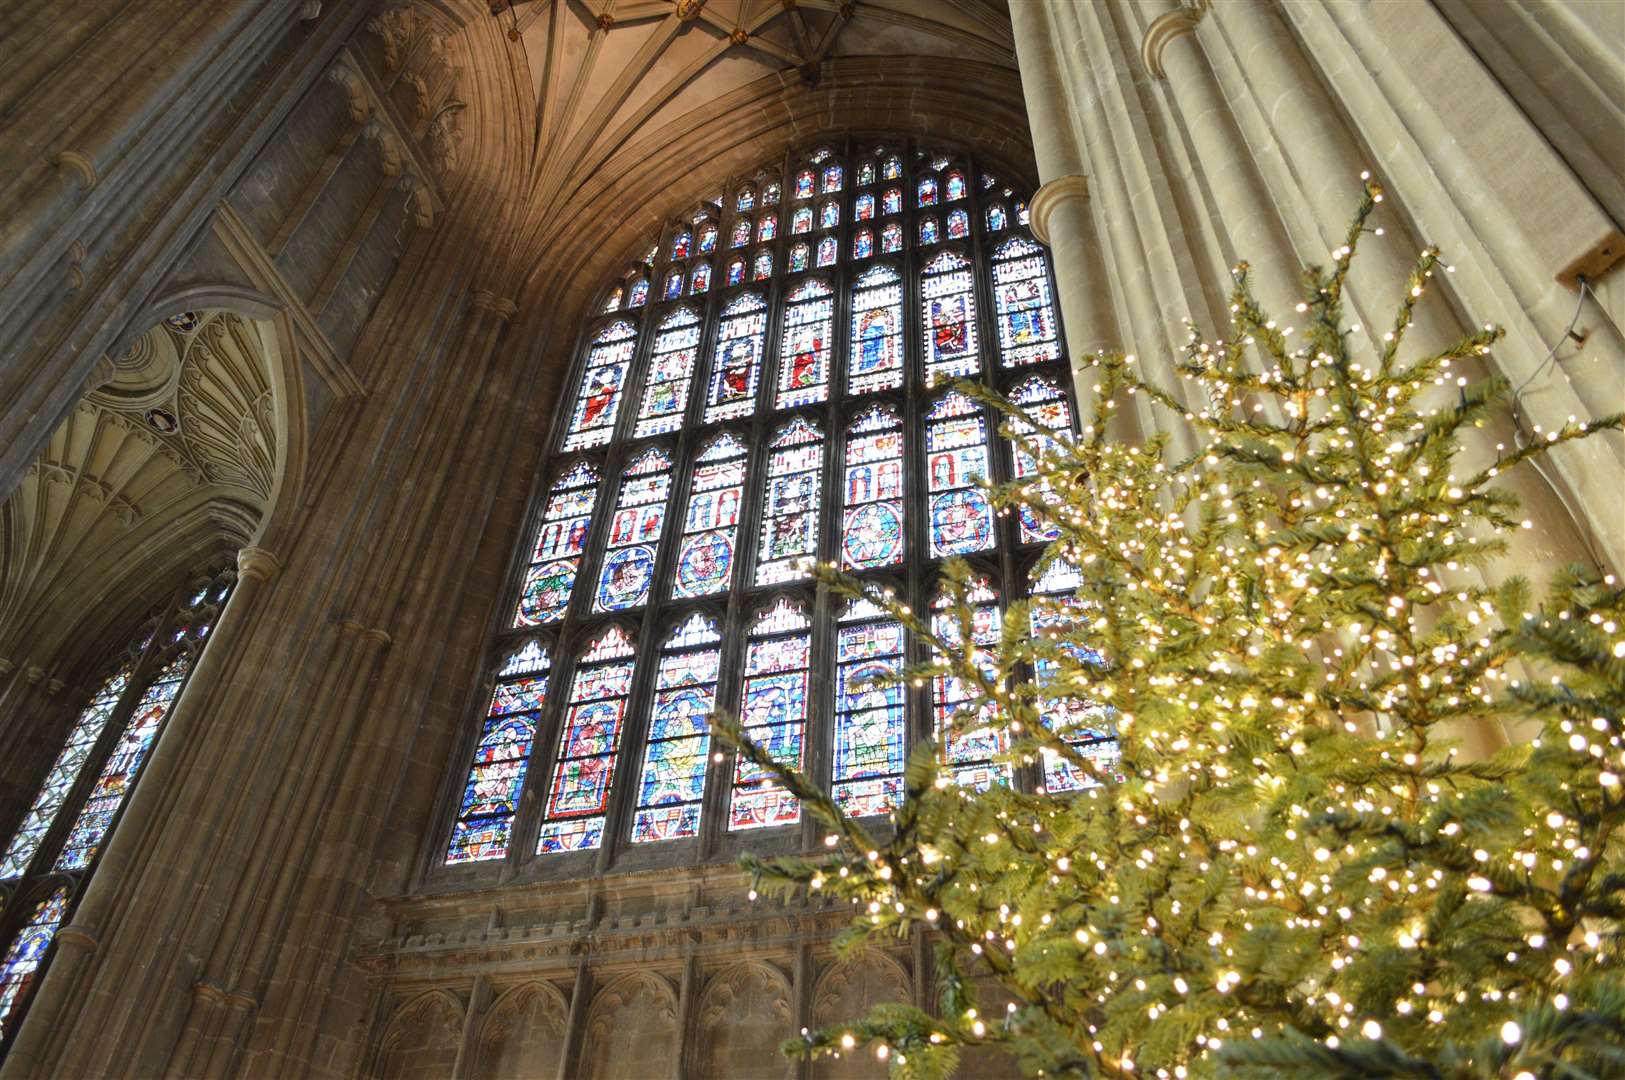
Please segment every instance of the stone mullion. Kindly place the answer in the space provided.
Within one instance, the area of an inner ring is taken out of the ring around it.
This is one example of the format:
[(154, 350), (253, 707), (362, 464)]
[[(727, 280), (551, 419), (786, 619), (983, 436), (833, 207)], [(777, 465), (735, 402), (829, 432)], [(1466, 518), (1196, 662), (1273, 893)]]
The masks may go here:
[(703, 1036), (698, 1023), (699, 1001), (703, 989), (698, 960), (690, 945), (683, 958), (678, 990), (677, 1010), (678, 1052), (673, 1058), (669, 1080), (687, 1080), (699, 1077), (697, 1041)]
[(483, 973), (475, 975), (464, 1016), (458, 1051), (452, 1069), (451, 1080), (465, 1080), (475, 1074), (478, 1066), (479, 1044), (479, 1034), (493, 998), (489, 977)]
[[(817, 974), (812, 945), (805, 942), (795, 944), (792, 960), (791, 984), (792, 1000), (792, 1026), (797, 1034), (810, 1029), (813, 1022), (813, 992)], [(785, 1071), (785, 1080), (811, 1080), (813, 1062), (805, 1059), (791, 1060)]]
[(579, 955), (577, 962), (574, 983), (570, 999), (563, 1046), (560, 1053), (558, 1070), (555, 1080), (573, 1080), (581, 1074), (578, 1065), (582, 1053), (586, 1027), (594, 986), (590, 966), (585, 955)]

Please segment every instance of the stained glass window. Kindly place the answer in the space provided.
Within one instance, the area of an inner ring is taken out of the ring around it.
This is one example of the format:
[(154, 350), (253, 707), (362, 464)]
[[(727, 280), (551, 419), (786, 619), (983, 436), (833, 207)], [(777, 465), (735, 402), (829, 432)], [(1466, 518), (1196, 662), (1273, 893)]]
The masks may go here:
[(612, 312), (619, 309), (623, 298), (623, 290), (621, 286), (616, 286), (611, 292), (601, 310), (604, 312)]
[(894, 253), (900, 251), (903, 245), (903, 232), (901, 224), (894, 221), (886, 224), (882, 231), (882, 251), (886, 253)]
[(633, 844), (698, 835), (709, 750), (709, 715), (714, 711), (720, 662), (720, 637), (714, 619), (695, 613), (678, 627), (664, 645), (660, 658), (631, 835)]
[(927, 176), (919, 180), (917, 187), (918, 206), (924, 207), (936, 205), (938, 200), (938, 187), (935, 178)]
[(874, 241), (872, 229), (860, 229), (853, 236), (853, 259), (867, 259), (873, 254), (873, 245)]
[(947, 216), (947, 234), (950, 239), (963, 239), (969, 236), (969, 217), (964, 209), (952, 209)]
[(989, 174), (982, 174), (980, 178), (980, 187), (985, 191), (997, 186), (998, 182), (997, 178)]
[(876, 170), (873, 162), (865, 160), (859, 165), (856, 181), (856, 185), (861, 186), (868, 185), (874, 183), (876, 178)]
[(889, 156), (883, 164), (882, 176), (883, 180), (891, 180), (900, 179), (902, 174), (901, 160), (896, 156)]
[[(781, 598), (752, 624), (746, 643), (740, 721), (752, 741), (768, 750), (775, 761), (798, 768), (804, 765), (803, 745), (808, 709), (811, 646), (810, 625), (803, 609), (786, 598)], [(800, 820), (800, 802), (765, 771), (740, 754), (735, 765), (729, 815), (729, 830), (743, 830), (793, 824)]]
[(838, 191), (842, 188), (843, 170), (839, 164), (831, 164), (824, 167), (821, 178), (821, 192), (826, 193)]
[(762, 203), (763, 206), (775, 206), (779, 203), (781, 189), (779, 184), (775, 182), (767, 185), (763, 190)]
[(818, 243), (816, 263), (820, 267), (826, 267), (834, 265), (838, 257), (838, 245), (834, 236), (825, 236)]
[(448, 865), (504, 858), (508, 852), (514, 818), (522, 790), (542, 707), (545, 702), (550, 662), (549, 652), (538, 641), (530, 640), (502, 667), (470, 766), (445, 860)]
[(642, 437), (676, 431), (681, 427), (696, 363), (700, 338), (700, 320), (695, 308), (685, 306), (673, 310), (663, 318), (657, 329), (642, 401), (634, 431), (635, 436)]
[(758, 226), (757, 239), (759, 243), (774, 239), (776, 235), (777, 214), (772, 213), (764, 213), (759, 220)]
[[(1041, 702), (1044, 723), (1085, 756), (1100, 765), (1108, 767), (1120, 757), (1114, 730), (1114, 710), (1104, 704), (1071, 697), (1047, 698)], [(1052, 637), (1068, 631), (1087, 614), (1075, 593), (1082, 580), (1075, 568), (1056, 558), (1033, 582), (1030, 620), (1035, 637)], [(1052, 793), (1072, 791), (1099, 785), (1097, 781), (1049, 749), (1042, 750), (1043, 789)], [(1103, 665), (1106, 659), (1099, 651), (1080, 645), (1066, 645), (1066, 650), (1073, 658), (1090, 664)], [(1042, 688), (1056, 678), (1058, 662), (1041, 658), (1035, 665), (1035, 681)]]
[(691, 275), (691, 284), (690, 291), (695, 294), (702, 293), (709, 290), (711, 274), (711, 267), (709, 262), (701, 261), (694, 266)]
[[(600, 330), (594, 339), (588, 354), (570, 423), (562, 448), (567, 451), (607, 444), (612, 436), (620, 400), (636, 345), (636, 331), (631, 321), (617, 320)], [(638, 297), (634, 285), (634, 301)]]
[(919, 219), (918, 227), (919, 243), (923, 245), (931, 245), (936, 243), (940, 240), (938, 220), (932, 215), (925, 215)]
[(874, 405), (860, 415), (847, 430), (844, 469), (844, 497), (841, 542), (843, 568), (862, 569), (892, 565), (901, 561), (905, 549), (903, 527), (903, 428), (895, 411), (888, 406)]
[(901, 189), (893, 187), (885, 190), (882, 197), (882, 213), (888, 215), (899, 213), (901, 209)]
[(647, 302), (648, 292), (648, 281), (643, 278), (638, 278), (632, 284), (627, 305), (628, 309), (635, 309), (643, 306)]
[(945, 183), (946, 201), (953, 201), (964, 198), (967, 192), (966, 182), (963, 174), (954, 170), (947, 175)]
[(946, 379), (974, 374), (980, 369), (971, 268), (967, 260), (951, 250), (937, 255), (923, 270), (921, 286), (924, 344), (924, 368), (927, 385)]
[(838, 226), (840, 217), (839, 203), (834, 200), (826, 200), (821, 206), (819, 212), (819, 228), (824, 229), (832, 229)]
[(746, 446), (737, 436), (727, 432), (713, 439), (698, 456), (693, 474), (671, 595), (676, 598), (705, 596), (724, 591), (729, 587), (737, 544), (737, 532), (746, 466)]
[(15, 1021), (13, 1014), (32, 988), (46, 953), (66, 913), (69, 897), (67, 885), (54, 890), (37, 904), (27, 923), (11, 944), (0, 964), (0, 1037), (9, 1036), (14, 1029)]
[(778, 430), (770, 442), (755, 579), (757, 586), (773, 584), (805, 577), (814, 562), (818, 547), (823, 468), (823, 436), (815, 423), (797, 416)]
[(1029, 215), (1028, 204), (1023, 200), (1017, 200), (1014, 202), (1014, 206), (1018, 222), (1025, 227), (1029, 225)]
[(813, 213), (811, 207), (803, 206), (794, 210), (792, 218), (792, 234), (797, 235), (811, 231), (813, 220)]
[(876, 266), (860, 275), (853, 286), (851, 334), (847, 376), (847, 390), (851, 395), (901, 387), (903, 378), (902, 321), (902, 285), (900, 275), (890, 266)]
[(758, 251), (755, 257), (753, 267), (753, 279), (758, 280), (763, 280), (771, 277), (773, 270), (773, 256), (771, 250), (763, 249)]
[(685, 259), (689, 256), (692, 239), (691, 233), (687, 230), (680, 230), (672, 240), (670, 259), (675, 260)]
[(811, 198), (814, 193), (814, 173), (809, 169), (797, 173), (794, 180), (794, 198), (799, 199)]
[(741, 284), (745, 277), (745, 263), (742, 257), (734, 257), (728, 264), (726, 274), (726, 284), (730, 287)]
[(987, 229), (992, 232), (1003, 231), (1008, 225), (1006, 208), (1001, 204), (995, 204), (986, 210)]
[(53, 765), (22, 824), (12, 839), (0, 864), (0, 881), (18, 877), (26, 871), (46, 833), (74, 785), (128, 684), (130, 670), (125, 666), (108, 679), (77, 718), (64, 747)]
[(864, 221), (872, 219), (874, 215), (875, 204), (873, 195), (866, 193), (857, 197), (854, 204), (854, 219), (858, 221)]
[(660, 539), (664, 523), (673, 467), (671, 455), (662, 448), (649, 448), (635, 457), (624, 469), (593, 605), (595, 611), (620, 611), (643, 605), (649, 597)]
[[(1010, 763), (994, 760), (1008, 752), (1008, 734), (989, 707), (984, 707), (980, 717), (985, 726), (950, 734), (950, 722), (968, 708), (977, 694), (956, 675), (939, 674), (932, 678), (933, 729), (942, 745), (943, 759), (949, 766), (956, 783), (981, 791), (995, 784), (1009, 785), (1013, 780)], [(995, 592), (986, 578), (977, 578), (971, 582), (966, 596), (971, 606), (970, 641), (989, 650), (995, 648), (1000, 640), (1002, 618)], [(958, 646), (963, 640), (958, 620), (948, 608), (946, 596), (939, 594), (932, 616), (932, 631), (947, 643)], [(986, 678), (992, 679), (997, 675), (990, 664), (980, 665)]]
[(563, 475), (551, 489), (522, 589), (514, 621), (515, 627), (532, 626), (561, 619), (568, 604), (585, 545), (600, 475), (590, 463), (580, 462)]
[(651, 244), (642, 257), (641, 262), (647, 267), (652, 267), (657, 258), (658, 248), (658, 244)]
[(747, 186), (739, 191), (736, 201), (736, 209), (741, 212), (747, 212), (754, 208), (755, 201), (753, 189)]
[(611, 626), (582, 653), (571, 685), (537, 846), (537, 854), (595, 849), (602, 843), (606, 810), (635, 668), (634, 644), (620, 626)]
[(706, 423), (750, 415), (754, 409), (765, 340), (767, 305), (758, 293), (744, 293), (729, 301), (723, 311), (719, 334), (713, 357), (704, 418)]
[(809, 280), (796, 285), (785, 301), (782, 333), (779, 345), (778, 379), (775, 408), (789, 408), (826, 400), (828, 386), (834, 313), (833, 292), (824, 281)]
[(836, 636), (835, 722), (832, 785), (833, 800), (850, 816), (867, 816), (885, 813), (901, 803), (906, 737), (905, 690), (899, 683), (886, 681), (901, 672), (904, 660), (904, 628), (867, 600), (855, 600), (843, 615)]
[(706, 223), (698, 231), (698, 251), (703, 254), (708, 254), (715, 251), (717, 239), (717, 230), (714, 224)]
[(1019, 235), (1008, 240), (994, 252), (992, 267), (994, 299), (1002, 365), (1011, 367), (1059, 359), (1060, 351), (1050, 283), (1042, 252), (1038, 245)]
[(748, 217), (740, 217), (734, 223), (731, 235), (731, 246), (736, 248), (745, 246), (749, 244), (752, 232), (752, 220)]
[(683, 291), (684, 276), (681, 270), (674, 269), (666, 276), (662, 299), (671, 300), (680, 297)]
[[(1011, 400), (1022, 407), (1048, 431), (1070, 431), (1072, 427), (1071, 411), (1065, 395), (1052, 380), (1037, 375), (1024, 381), (1011, 395)], [(1036, 543), (1052, 541), (1060, 534), (1055, 524), (1038, 516), (1030, 507), (1023, 505), (1018, 510), (1021, 543)], [(1016, 439), (1010, 439), (1015, 477), (1030, 476), (1037, 472), (1037, 462)], [(1048, 449), (1054, 442), (1047, 435), (1039, 434), (1040, 450)], [(1015, 430), (1022, 431), (1026, 425), (1018, 423)], [(1039, 481), (1041, 492), (1047, 492), (1047, 488)]]
[(986, 419), (980, 406), (956, 390), (937, 399), (927, 412), (925, 440), (929, 509), (929, 545), (932, 558), (966, 554), (991, 549), (995, 542), (993, 510), (986, 494), (975, 486), (990, 475)]
[(190, 667), (191, 655), (183, 653), (161, 671), (153, 683), (141, 694), (135, 710), (81, 810), (55, 863), (54, 870), (82, 870), (90, 864), (136, 780), (148, 753)]
[(808, 268), (811, 249), (807, 243), (799, 242), (791, 246), (788, 258), (788, 270), (792, 273), (803, 271)]

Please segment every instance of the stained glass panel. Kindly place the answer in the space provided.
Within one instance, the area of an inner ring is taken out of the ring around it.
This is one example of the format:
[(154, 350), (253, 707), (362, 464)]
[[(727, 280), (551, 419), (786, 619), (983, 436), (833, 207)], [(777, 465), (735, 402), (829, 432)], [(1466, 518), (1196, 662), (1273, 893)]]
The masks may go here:
[(853, 286), (851, 336), (847, 377), (847, 393), (858, 394), (900, 387), (903, 380), (902, 333), (902, 285), (900, 275), (890, 266), (876, 266), (859, 276)]
[(11, 1035), (15, 1024), (14, 1013), (27, 996), (36, 980), (45, 955), (66, 912), (69, 899), (68, 887), (64, 885), (51, 893), (36, 906), (28, 921), (8, 948), (0, 965), (0, 1038)]
[(788, 271), (794, 273), (806, 270), (809, 263), (810, 249), (808, 244), (804, 242), (798, 242), (790, 248), (788, 260)]
[[(1108, 769), (1120, 756), (1114, 732), (1114, 710), (1103, 704), (1067, 696), (1040, 701), (1044, 723), (1087, 757)], [(1050, 637), (1069, 632), (1087, 613), (1075, 593), (1082, 579), (1075, 568), (1056, 559), (1032, 582), (1033, 603), (1029, 614), (1034, 637)], [(1098, 781), (1051, 750), (1042, 751), (1044, 790), (1053, 793), (1073, 791), (1100, 785)], [(1058, 675), (1058, 661), (1041, 659), (1035, 663), (1035, 678), (1039, 688), (1048, 685)], [(1072, 658), (1094, 666), (1106, 663), (1102, 653), (1084, 646), (1065, 646)]]
[(1018, 222), (1024, 227), (1029, 226), (1029, 210), (1026, 201), (1017, 199), (1014, 203), (1015, 212)]
[(773, 270), (773, 256), (771, 251), (765, 249), (757, 252), (753, 266), (753, 276), (755, 280), (764, 280), (772, 276)]
[(748, 217), (741, 217), (735, 220), (732, 230), (730, 242), (731, 246), (736, 248), (746, 246), (750, 242), (752, 231), (752, 220)]
[(683, 273), (679, 270), (673, 270), (666, 276), (662, 299), (668, 300), (676, 299), (682, 295), (683, 287)]
[(709, 718), (715, 707), (716, 686), (720, 665), (720, 637), (713, 619), (696, 613), (677, 628), (662, 649), (631, 834), (633, 844), (698, 835), (709, 748)]
[(508, 850), (514, 817), (522, 791), (542, 706), (546, 696), (549, 654), (537, 641), (531, 641), (503, 667), (502, 679), (496, 687), (467, 776), (445, 861), (449, 865), (504, 858)]
[(924, 245), (936, 244), (940, 240), (938, 221), (934, 216), (927, 215), (920, 219), (918, 226), (919, 244)]
[(670, 259), (675, 260), (685, 259), (689, 256), (692, 241), (692, 237), (689, 231), (681, 229), (673, 239), (671, 247)]
[(760, 586), (806, 577), (818, 548), (822, 480), (823, 436), (816, 426), (799, 416), (780, 428), (770, 443), (755, 581)]
[(832, 266), (838, 259), (838, 248), (836, 239), (833, 235), (823, 237), (819, 242), (817, 249), (817, 257), (816, 262), (819, 267), (825, 267)]
[[(956, 675), (939, 674), (932, 678), (933, 728), (942, 745), (943, 759), (950, 767), (956, 783), (982, 791), (996, 783), (1008, 786), (1013, 781), (1010, 763), (994, 760), (1008, 751), (1008, 733), (988, 706), (980, 715), (986, 726), (951, 733), (950, 724), (962, 710), (968, 711), (976, 692)], [(1001, 615), (994, 590), (985, 578), (973, 580), (966, 596), (971, 603), (971, 641), (989, 650), (997, 646), (1001, 635)], [(942, 640), (957, 647), (962, 641), (960, 624), (948, 607), (946, 596), (939, 595), (932, 618), (932, 630)], [(990, 663), (981, 667), (987, 679), (996, 677)]]
[(861, 229), (854, 234), (853, 243), (853, 259), (867, 259), (873, 254), (873, 232), (868, 229)]
[(924, 344), (924, 366), (927, 385), (951, 378), (975, 374), (980, 368), (971, 270), (969, 262), (952, 251), (943, 251), (924, 268), (921, 285)]
[(962, 173), (955, 171), (949, 173), (945, 181), (946, 200), (951, 202), (965, 197), (967, 190), (965, 179)]
[(932, 557), (959, 555), (991, 549), (995, 542), (993, 510), (986, 494), (975, 486), (989, 476), (986, 420), (980, 407), (963, 394), (951, 392), (936, 400), (926, 416), (926, 445), (929, 511), (929, 544)]
[(884, 161), (882, 173), (883, 180), (892, 180), (899, 179), (902, 174), (902, 168), (900, 159), (896, 156), (890, 156)]
[(885, 190), (882, 197), (882, 214), (889, 215), (899, 213), (901, 209), (901, 189), (893, 187)]
[(191, 663), (191, 655), (184, 652), (165, 668), (142, 694), (116, 745), (101, 771), (68, 836), (54, 866), (57, 871), (81, 870), (89, 866), (138, 777), (158, 731), (183, 683)]
[(811, 169), (798, 172), (794, 179), (794, 199), (804, 199), (812, 197), (814, 193), (814, 175)]
[(559, 479), (551, 490), (523, 586), (514, 622), (514, 626), (533, 626), (561, 618), (568, 604), (589, 529), (599, 476), (592, 464), (581, 462)]
[(834, 312), (833, 292), (827, 283), (817, 280), (807, 280), (793, 289), (785, 303), (783, 329), (779, 345), (778, 378), (775, 408), (789, 408), (823, 401), (827, 397)]
[(917, 188), (918, 205), (924, 207), (936, 205), (938, 200), (938, 187), (935, 178), (927, 176), (918, 181)]
[(1016, 235), (996, 249), (992, 266), (993, 287), (1001, 360), (1006, 368), (1058, 359), (1060, 354), (1051, 288), (1042, 253), (1037, 244)]
[(767, 312), (766, 303), (758, 293), (744, 293), (729, 301), (723, 311), (718, 338), (713, 357), (704, 418), (706, 423), (750, 415), (754, 410), (764, 346)]
[(680, 598), (710, 595), (728, 589), (736, 549), (737, 531), (746, 465), (746, 445), (733, 433), (725, 433), (712, 440), (699, 455), (693, 472), (671, 596)]
[(834, 200), (826, 200), (821, 206), (819, 212), (819, 228), (824, 229), (832, 229), (838, 226), (840, 214), (839, 204)]
[(623, 288), (617, 285), (611, 292), (601, 310), (604, 312), (612, 312), (619, 309), (623, 298)]
[(859, 166), (855, 184), (862, 186), (874, 183), (876, 178), (876, 171), (873, 161), (864, 161)]
[(965, 239), (970, 233), (968, 213), (963, 209), (953, 209), (947, 216), (947, 234), (950, 239)]
[[(805, 763), (803, 742), (808, 706), (810, 655), (809, 624), (801, 608), (783, 597), (755, 621), (747, 638), (739, 720), (754, 743), (767, 748), (775, 760), (799, 769)], [(741, 755), (736, 760), (729, 814), (729, 830), (743, 830), (793, 824), (800, 820), (800, 803), (769, 774)]]
[(863, 604), (849, 610), (837, 632), (834, 748), (832, 774), (832, 798), (847, 815), (868, 816), (889, 812), (902, 800), (906, 734), (905, 688), (885, 680), (902, 672), (905, 630), (898, 622), (870, 617), (874, 609)]
[(11, 841), (0, 864), (0, 880), (19, 877), (26, 871), (61, 807), (77, 780), (128, 684), (130, 670), (125, 666), (108, 679), (78, 716), (63, 748), (47, 775), (26, 816)]
[(537, 854), (598, 848), (602, 841), (604, 818), (635, 667), (633, 643), (619, 626), (611, 626), (581, 656), (569, 695), (537, 848)]
[(664, 449), (651, 448), (636, 456), (624, 470), (594, 601), (594, 611), (619, 611), (641, 606), (648, 600), (665, 515), (673, 467), (671, 456)]
[(703, 254), (715, 252), (717, 239), (717, 230), (714, 224), (707, 223), (700, 228), (698, 235), (698, 251)]
[(695, 265), (691, 273), (691, 281), (690, 292), (696, 294), (705, 292), (709, 289), (711, 274), (711, 267), (709, 262), (701, 261)]
[(643, 396), (634, 430), (636, 438), (679, 430), (688, 403), (691, 383), (697, 360), (701, 329), (699, 315), (694, 308), (685, 306), (673, 310), (662, 319), (657, 329)]
[(736, 257), (728, 263), (726, 274), (726, 284), (730, 287), (743, 283), (745, 276), (745, 263), (742, 258)]
[(741, 212), (753, 210), (755, 202), (754, 191), (749, 187), (745, 187), (739, 191), (736, 201), (736, 209)]
[(842, 188), (843, 174), (842, 166), (836, 164), (829, 164), (823, 169), (821, 180), (821, 192), (828, 193), (838, 191)]
[[(1064, 393), (1055, 383), (1046, 378), (1035, 376), (1023, 382), (1011, 395), (1011, 400), (1021, 406), (1048, 431), (1070, 431), (1072, 427), (1071, 410)], [(1060, 534), (1057, 525), (1041, 517), (1028, 506), (1023, 505), (1018, 509), (1021, 543), (1039, 543), (1053, 540)], [(1030, 476), (1037, 472), (1037, 462), (1016, 439), (1010, 439), (1015, 477)], [(1039, 450), (1048, 450), (1053, 444), (1053, 440), (1040, 432)], [(1040, 483), (1039, 492), (1047, 494), (1048, 488)], [(1018, 433), (1026, 428), (1024, 423), (1016, 426)]]
[[(636, 345), (636, 330), (630, 321), (616, 320), (598, 332), (589, 351), (569, 426), (562, 447), (566, 451), (603, 445), (611, 439), (623, 389)], [(634, 284), (633, 307), (641, 304)]]
[(797, 235), (811, 231), (813, 220), (813, 213), (811, 207), (803, 206), (794, 211), (792, 217), (792, 234)]
[(875, 205), (873, 194), (864, 193), (856, 198), (854, 205), (854, 219), (858, 221), (870, 220), (874, 217)]
[(774, 239), (776, 234), (777, 215), (772, 213), (762, 214), (758, 224), (757, 237), (758, 242), (764, 242)]
[(763, 190), (762, 206), (775, 206), (779, 203), (781, 190), (777, 182), (768, 184)]
[(986, 213), (987, 227), (989, 231), (995, 232), (1004, 230), (1008, 225), (1006, 208), (1001, 204), (995, 204), (987, 209)]
[(882, 251), (886, 253), (894, 253), (900, 251), (903, 245), (903, 232), (902, 227), (899, 223), (894, 221), (886, 224), (882, 231)]
[(901, 560), (904, 552), (903, 515), (903, 427), (892, 408), (876, 405), (859, 416), (847, 430), (844, 469), (844, 497), (841, 542), (843, 568), (861, 569), (893, 565)]

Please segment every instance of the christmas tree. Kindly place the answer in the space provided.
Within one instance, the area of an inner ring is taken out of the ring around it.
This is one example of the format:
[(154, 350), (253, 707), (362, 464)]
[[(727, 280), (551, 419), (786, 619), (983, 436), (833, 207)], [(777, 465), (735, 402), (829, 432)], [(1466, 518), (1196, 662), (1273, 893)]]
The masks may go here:
[[(748, 862), (762, 893), (808, 892), (855, 906), (842, 949), (925, 929), (934, 947), (933, 1010), (897, 1003), (785, 1044), (791, 1054), (876, 1054), (899, 1078), (949, 1075), (966, 1046), (1002, 1047), (1032, 1076), (1540, 1077), (1625, 1075), (1625, 980), (1621, 980), (1625, 804), (1625, 597), (1613, 577), (1572, 568), (1543, 589), (1492, 570), (1521, 520), (1497, 477), (1529, 458), (1621, 420), (1568, 425), (1469, 470), (1463, 447), (1508, 396), (1504, 381), (1474, 374), (1500, 334), (1488, 328), (1437, 354), (1407, 357), (1406, 330), (1442, 263), (1436, 250), (1421, 253), (1389, 331), (1377, 341), (1344, 327), (1344, 283), (1382, 192), (1372, 183), (1330, 268), (1309, 270), (1292, 330), (1259, 308), (1240, 265), (1224, 339), (1193, 338), (1176, 370), (1184, 387), (1156, 386), (1131, 356), (1096, 355), (1082, 365), (1093, 401), (1081, 433), (1067, 432), (976, 385), (962, 388), (998, 409), (1036, 469), (989, 495), (1052, 540), (1044, 556), (1057, 593), (1009, 603), (999, 622), (964, 563), (948, 563), (945, 607), (920, 613), (866, 582), (821, 566), (821, 581), (900, 620), (931, 655), (903, 680), (949, 679), (956, 708), (938, 738), (910, 758), (906, 798), (881, 825), (845, 818), (825, 793), (718, 717), (721, 737), (777, 776), (828, 829), (816, 856)], [(959, 738), (996, 746), (1000, 762), (1039, 778), (1036, 791), (961, 782), (941, 748)], [(1167, 437), (1123, 437), (1121, 413), (1139, 394), (1195, 440), (1196, 453), (1179, 457)], [(1476, 724), (1518, 733), (1491, 756), (1459, 749)]]

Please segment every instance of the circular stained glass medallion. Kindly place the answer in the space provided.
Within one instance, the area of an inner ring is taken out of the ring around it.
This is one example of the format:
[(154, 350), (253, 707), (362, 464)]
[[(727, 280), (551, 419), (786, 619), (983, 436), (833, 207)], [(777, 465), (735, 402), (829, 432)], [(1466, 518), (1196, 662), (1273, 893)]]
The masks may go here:
[(855, 509), (847, 516), (842, 545), (847, 565), (858, 568), (886, 565), (899, 560), (902, 550), (902, 525), (899, 509), (888, 503), (872, 503)]
[(598, 603), (600, 610), (621, 610), (642, 603), (646, 597), (654, 571), (655, 557), (650, 547), (635, 546), (612, 551), (606, 559), (599, 590)]
[(933, 499), (931, 505), (931, 544), (933, 556), (968, 553), (985, 549), (991, 545), (991, 513), (986, 498), (981, 491), (961, 489), (940, 494)]
[(709, 594), (725, 587), (732, 560), (732, 547), (730, 539), (724, 533), (714, 532), (695, 537), (686, 544), (679, 558), (677, 570), (677, 594), (681, 596), (696, 596)]

